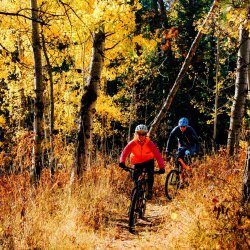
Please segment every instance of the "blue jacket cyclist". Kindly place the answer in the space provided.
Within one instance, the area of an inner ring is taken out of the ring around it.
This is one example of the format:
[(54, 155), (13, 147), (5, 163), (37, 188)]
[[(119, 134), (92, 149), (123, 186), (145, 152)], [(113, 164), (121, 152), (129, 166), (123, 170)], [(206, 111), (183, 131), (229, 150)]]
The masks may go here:
[(194, 153), (198, 154), (199, 150), (199, 142), (197, 134), (195, 130), (190, 126), (189, 127), (189, 123), (188, 118), (184, 117), (179, 120), (178, 125), (171, 132), (167, 142), (166, 151), (166, 155), (168, 155), (174, 149), (176, 137), (178, 140), (178, 157), (179, 157), (183, 158), (186, 152), (186, 154), (194, 155)]

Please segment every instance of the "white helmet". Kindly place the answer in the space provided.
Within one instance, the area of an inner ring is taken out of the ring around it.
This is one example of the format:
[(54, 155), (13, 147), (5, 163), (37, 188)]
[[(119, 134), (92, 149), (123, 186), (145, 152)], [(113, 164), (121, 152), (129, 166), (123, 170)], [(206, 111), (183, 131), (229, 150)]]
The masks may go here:
[(135, 129), (135, 133), (136, 132), (142, 131), (146, 133), (148, 132), (148, 129), (146, 125), (142, 124), (138, 125), (137, 125)]

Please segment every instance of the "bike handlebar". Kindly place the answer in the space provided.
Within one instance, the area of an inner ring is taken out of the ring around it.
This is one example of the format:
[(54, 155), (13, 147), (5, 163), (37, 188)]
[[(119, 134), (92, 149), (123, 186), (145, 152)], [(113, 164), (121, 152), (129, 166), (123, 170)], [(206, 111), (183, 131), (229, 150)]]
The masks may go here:
[[(125, 166), (124, 167), (120, 167), (125, 171), (133, 173), (132, 172), (140, 171), (145, 172), (146, 172), (145, 168), (141, 169), (135, 169), (131, 167)], [(160, 174), (159, 171), (159, 170), (155, 171), (154, 170), (154, 174)]]

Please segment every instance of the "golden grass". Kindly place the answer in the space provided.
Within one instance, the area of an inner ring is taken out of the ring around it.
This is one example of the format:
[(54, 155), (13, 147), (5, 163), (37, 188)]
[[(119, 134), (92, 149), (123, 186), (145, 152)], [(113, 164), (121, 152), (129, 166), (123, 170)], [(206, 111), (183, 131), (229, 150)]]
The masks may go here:
[(40, 186), (36, 189), (30, 188), (28, 174), (5, 176), (0, 177), (0, 249), (249, 249), (249, 213), (244, 215), (243, 211), (240, 205), (242, 175), (244, 163), (244, 152), (237, 162), (229, 162), (222, 153), (215, 156), (205, 158), (201, 162), (197, 162), (194, 174), (189, 187), (181, 191), (177, 197), (171, 203), (164, 198), (164, 184), (165, 176), (156, 176), (154, 188), (155, 198), (147, 204), (146, 221), (141, 221), (139, 226), (137, 235), (130, 234), (127, 229), (127, 214), (132, 183), (127, 173), (118, 168), (115, 163), (105, 167), (95, 166), (86, 172), (82, 184), (76, 183), (72, 186), (69, 185), (70, 175), (69, 171), (63, 170), (57, 173), (54, 183), (50, 181), (48, 173), (44, 171)]

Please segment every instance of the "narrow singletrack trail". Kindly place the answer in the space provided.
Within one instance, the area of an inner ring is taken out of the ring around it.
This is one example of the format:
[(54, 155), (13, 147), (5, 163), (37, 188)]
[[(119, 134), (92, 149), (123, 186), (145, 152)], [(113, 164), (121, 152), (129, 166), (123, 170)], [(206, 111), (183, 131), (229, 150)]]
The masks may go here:
[[(113, 227), (115, 227), (118, 233), (116, 237), (112, 239), (110, 243), (106, 245), (106, 249), (133, 249), (137, 250), (142, 249), (176, 249), (171, 243), (174, 237), (183, 232), (184, 228), (183, 221), (181, 220), (175, 220), (175, 216), (176, 212), (180, 206), (178, 198), (182, 199), (181, 195), (175, 200), (170, 202), (164, 197), (154, 197), (152, 201), (147, 201), (147, 207), (145, 217), (144, 219), (140, 219), (136, 227), (136, 232), (137, 233), (133, 234), (128, 231), (128, 218), (125, 212), (120, 218), (116, 218), (114, 221)], [(187, 192), (184, 189), (183, 192)]]

